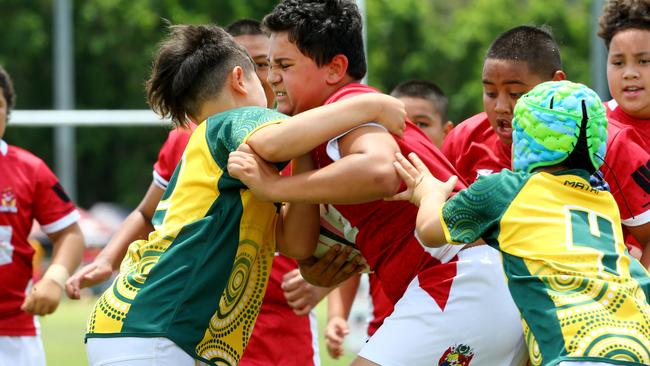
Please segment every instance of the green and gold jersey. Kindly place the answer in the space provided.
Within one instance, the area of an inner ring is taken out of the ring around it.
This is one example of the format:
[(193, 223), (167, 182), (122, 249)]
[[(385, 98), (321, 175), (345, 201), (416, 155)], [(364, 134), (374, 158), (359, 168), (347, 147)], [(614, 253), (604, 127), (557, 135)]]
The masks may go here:
[(545, 173), (515, 173), (505, 170), (500, 173), (483, 177), (448, 201), (442, 208), (441, 220), (447, 240), (456, 243), (470, 243), (482, 238), (490, 245), (500, 250), (510, 292), (521, 314), (532, 365), (555, 365), (563, 361), (604, 362), (623, 365), (650, 365), (650, 307), (647, 301), (650, 277), (637, 260), (630, 258), (623, 243), (620, 217), (616, 203), (609, 192), (599, 191), (589, 186), (587, 172), (580, 170), (566, 171), (553, 174)]
[(258, 201), (240, 181), (229, 176), (226, 168), (229, 153), (235, 150), (254, 131), (268, 124), (279, 122), (288, 117), (266, 108), (246, 107), (211, 116), (195, 130), (160, 202), (153, 218), (154, 230), (147, 239), (132, 243), (121, 265), (120, 273), (111, 286), (98, 300), (88, 322), (87, 337), (167, 337), (196, 359), (216, 365), (236, 365), (248, 341), (263, 298), (275, 250), (275, 229), (278, 208), (272, 203)]

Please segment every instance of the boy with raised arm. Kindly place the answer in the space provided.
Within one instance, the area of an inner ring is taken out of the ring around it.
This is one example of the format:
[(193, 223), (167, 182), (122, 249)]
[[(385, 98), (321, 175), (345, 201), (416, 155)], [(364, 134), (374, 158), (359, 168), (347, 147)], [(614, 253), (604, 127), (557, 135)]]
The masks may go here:
[[(377, 121), (398, 134), (403, 130), (404, 106), (397, 100), (383, 96), (353, 100), (292, 117), (267, 109), (267, 100), (249, 55), (221, 28), (211, 25), (180, 25), (171, 27), (171, 34), (160, 45), (147, 86), (148, 99), (152, 109), (164, 117), (169, 116), (176, 125), (186, 125), (190, 120), (198, 124), (153, 216), (154, 231), (147, 238), (132, 243), (113, 284), (98, 300), (88, 322), (87, 343), (88, 357), (91, 365), (140, 365), (144, 361), (158, 365), (193, 365), (198, 361), (214, 365), (236, 365), (246, 346), (258, 313), (276, 249), (291, 257), (302, 258), (313, 253), (318, 231), (318, 206), (306, 204), (288, 204), (281, 208), (271, 202), (263, 202), (253, 196), (243, 183), (229, 175), (225, 168), (228, 156), (244, 142), (266, 159), (284, 167), (289, 159), (303, 155), (322, 141), (367, 121)], [(299, 172), (311, 167), (309, 160), (297, 159), (293, 168)]]

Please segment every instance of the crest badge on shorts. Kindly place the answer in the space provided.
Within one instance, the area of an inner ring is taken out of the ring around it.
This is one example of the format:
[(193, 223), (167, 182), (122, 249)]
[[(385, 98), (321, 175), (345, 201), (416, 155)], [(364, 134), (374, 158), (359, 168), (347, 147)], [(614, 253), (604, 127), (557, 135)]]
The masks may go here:
[(439, 361), (439, 366), (469, 366), (472, 359), (474, 355), (474, 353), (470, 346), (461, 344), (460, 344), (449, 347)]

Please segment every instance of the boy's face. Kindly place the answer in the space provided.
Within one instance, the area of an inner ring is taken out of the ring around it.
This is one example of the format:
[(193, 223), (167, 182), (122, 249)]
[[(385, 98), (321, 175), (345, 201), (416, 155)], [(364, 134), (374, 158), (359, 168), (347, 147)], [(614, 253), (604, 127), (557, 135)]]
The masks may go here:
[(650, 30), (628, 29), (616, 33), (611, 41), (608, 55), (607, 74), (610, 93), (625, 112), (636, 118), (645, 119), (650, 119)]
[(6, 126), (7, 118), (8, 107), (3, 88), (0, 87), (0, 140), (4, 135)]
[(500, 140), (505, 144), (510, 145), (512, 142), (512, 121), (514, 106), (519, 98), (538, 84), (544, 81), (541, 77), (530, 71), (527, 63), (520, 61), (493, 59), (486, 59), (484, 64), (482, 77), (483, 81), (483, 99), (484, 109), (491, 125)]
[(268, 60), (269, 40), (266, 35), (261, 34), (259, 35), (243, 35), (234, 37), (235, 41), (246, 49), (256, 65), (256, 73), (260, 80), (267, 99), (267, 105), (270, 109), (274, 104), (274, 94), (272, 89), (267, 80), (268, 76), (269, 66)]
[(265, 90), (260, 79), (256, 73), (250, 71), (250, 74), (246, 76), (246, 80), (248, 93), (247, 97), (248, 105), (251, 105), (263, 107), (268, 107), (268, 103)]
[(305, 55), (289, 40), (286, 32), (272, 34), (270, 38), (270, 47), (269, 51), (270, 69), (268, 80), (275, 93), (278, 111), (288, 115), (293, 115), (322, 105), (330, 94), (326, 82), (328, 67), (320, 67), (309, 57)]
[(424, 132), (437, 147), (440, 147), (445, 136), (446, 132), (443, 125), (446, 121), (442, 121), (440, 114), (435, 109), (432, 102), (424, 98), (405, 96), (397, 98), (404, 103), (408, 118)]

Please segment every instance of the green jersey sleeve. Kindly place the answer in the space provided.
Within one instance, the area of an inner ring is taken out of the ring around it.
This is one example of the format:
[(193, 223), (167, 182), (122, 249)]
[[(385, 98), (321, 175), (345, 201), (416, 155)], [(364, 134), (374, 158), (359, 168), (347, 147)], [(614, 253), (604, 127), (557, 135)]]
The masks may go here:
[(527, 175), (515, 173), (508, 170), (504, 170), (499, 173), (481, 177), (466, 189), (458, 193), (444, 204), (441, 210), (441, 222), (447, 241), (451, 243), (462, 244), (472, 243), (493, 233), (498, 232), (500, 219), (527, 178)]
[[(206, 136), (211, 152), (216, 162), (222, 169), (226, 168), (229, 153), (236, 150), (247, 139), (250, 134), (264, 125), (282, 122), (289, 117), (274, 110), (261, 107), (250, 106), (231, 110), (209, 117), (207, 121), (208, 125)], [(284, 162), (280, 167), (287, 166)]]

